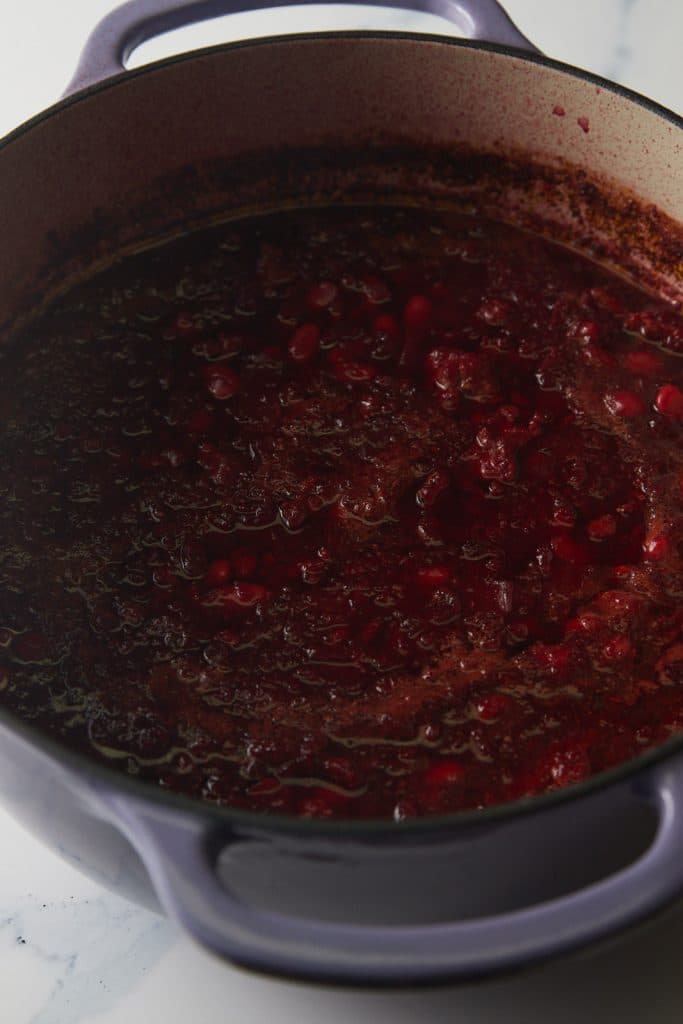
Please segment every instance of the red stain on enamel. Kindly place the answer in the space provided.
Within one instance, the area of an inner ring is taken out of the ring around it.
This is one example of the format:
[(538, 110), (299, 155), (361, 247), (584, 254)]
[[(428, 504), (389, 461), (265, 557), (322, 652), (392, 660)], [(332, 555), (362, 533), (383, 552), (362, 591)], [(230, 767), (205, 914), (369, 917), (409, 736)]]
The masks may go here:
[(583, 116), (577, 118), (577, 124), (580, 126), (584, 133), (588, 133), (590, 129), (589, 123), (589, 119)]
[(552, 112), (555, 115), (559, 117), (564, 117), (566, 114), (565, 108), (560, 105), (555, 105)]

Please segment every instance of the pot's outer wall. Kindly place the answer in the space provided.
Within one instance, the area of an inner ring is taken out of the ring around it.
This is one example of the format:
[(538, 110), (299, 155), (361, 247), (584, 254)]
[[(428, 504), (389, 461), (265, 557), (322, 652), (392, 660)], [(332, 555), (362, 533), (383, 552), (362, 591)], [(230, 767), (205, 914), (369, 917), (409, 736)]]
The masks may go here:
[[(650, 845), (657, 817), (642, 795), (638, 775), (574, 801), (505, 821), (444, 828), (439, 835), (405, 836), (400, 829), (383, 834), (333, 837), (279, 829), (268, 824), (210, 829), (217, 874), (241, 901), (257, 909), (321, 921), (390, 925), (439, 923), (505, 912), (580, 889), (632, 862)], [(62, 762), (0, 723), (0, 800), (23, 825), (49, 847), (104, 886), (152, 909), (160, 909), (157, 896), (137, 852), (123, 835), (111, 802), (117, 779), (109, 787)], [(181, 830), (192, 815), (159, 805), (152, 812), (159, 820)], [(621, 839), (618, 852), (612, 844), (615, 834)]]
[(64, 764), (14, 731), (5, 722), (0, 722), (0, 801), (24, 827), (73, 866), (87, 874), (101, 884), (137, 903), (158, 911), (159, 903), (146, 871), (137, 853), (115, 824), (110, 822), (105, 803), (87, 775)]
[[(234, 162), (246, 154), (285, 147), (378, 145), (384, 139), (449, 149), (462, 145), (499, 154), (521, 151), (548, 164), (566, 160), (612, 180), (680, 222), (683, 218), (682, 133), (672, 121), (586, 79), (528, 59), (447, 40), (373, 36), (322, 36), (222, 48), (130, 75), (62, 106), (30, 128), (11, 137), (0, 158), (0, 221), (4, 231), (0, 262), (0, 323), (11, 321), (14, 311), (36, 305), (34, 286), (42, 273), (41, 292), (63, 281), (63, 242), (96, 223), (103, 210), (128, 227), (127, 241), (139, 242), (160, 225), (144, 224), (144, 198), (161, 193), (163, 178), (181, 180), (183, 169), (217, 161)], [(105, 259), (113, 247), (109, 222), (99, 232), (82, 233), (81, 259)], [(198, 212), (212, 208), (211, 195), (188, 196)]]

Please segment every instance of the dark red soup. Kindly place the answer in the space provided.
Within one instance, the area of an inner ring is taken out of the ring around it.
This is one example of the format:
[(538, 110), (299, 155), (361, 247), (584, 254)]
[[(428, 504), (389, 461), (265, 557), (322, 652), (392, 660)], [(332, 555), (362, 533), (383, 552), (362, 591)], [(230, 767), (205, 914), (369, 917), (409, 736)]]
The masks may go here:
[(683, 322), (676, 312), (575, 254), (498, 224), (423, 209), (348, 209), (283, 212), (212, 229), (135, 256), (72, 291), (3, 352), (0, 392), (0, 701), (23, 718), (101, 761), (170, 789), (236, 807), (309, 816), (407, 817), (487, 806), (577, 782), (683, 731), (682, 531)]

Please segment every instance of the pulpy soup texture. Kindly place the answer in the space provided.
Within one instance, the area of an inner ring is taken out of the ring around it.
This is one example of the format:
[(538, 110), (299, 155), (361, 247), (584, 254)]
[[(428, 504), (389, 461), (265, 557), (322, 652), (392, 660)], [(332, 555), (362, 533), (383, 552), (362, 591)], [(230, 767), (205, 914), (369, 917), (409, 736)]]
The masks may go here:
[(338, 207), (267, 214), (207, 229), (133, 256), (69, 291), (0, 352), (0, 703), (73, 748), (168, 789), (233, 807), (311, 817), (402, 818), (482, 808), (578, 782), (658, 744), (683, 729), (682, 524), (683, 323), (677, 311), (571, 251), (502, 224), (433, 209)]

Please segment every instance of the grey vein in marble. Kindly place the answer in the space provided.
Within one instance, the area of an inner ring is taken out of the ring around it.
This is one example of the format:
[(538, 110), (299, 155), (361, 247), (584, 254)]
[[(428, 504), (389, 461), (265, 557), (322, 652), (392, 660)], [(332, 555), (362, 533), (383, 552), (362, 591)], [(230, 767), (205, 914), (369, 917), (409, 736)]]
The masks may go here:
[(44, 975), (49, 973), (50, 989), (43, 1006), (31, 1017), (30, 1024), (89, 1024), (95, 1015), (114, 1008), (121, 998), (133, 990), (149, 968), (153, 967), (174, 943), (175, 931), (166, 921), (131, 905), (104, 896), (100, 898), (81, 900), (62, 900), (42, 904), (36, 897), (25, 897), (20, 909), (0, 908), (0, 949), (22, 947), (21, 954), (34, 959)]
[(633, 59), (633, 48), (628, 40), (629, 34), (629, 29), (633, 14), (639, 0), (619, 0), (617, 35), (615, 42), (614, 53), (605, 73), (606, 77), (621, 83), (628, 77), (629, 66)]

